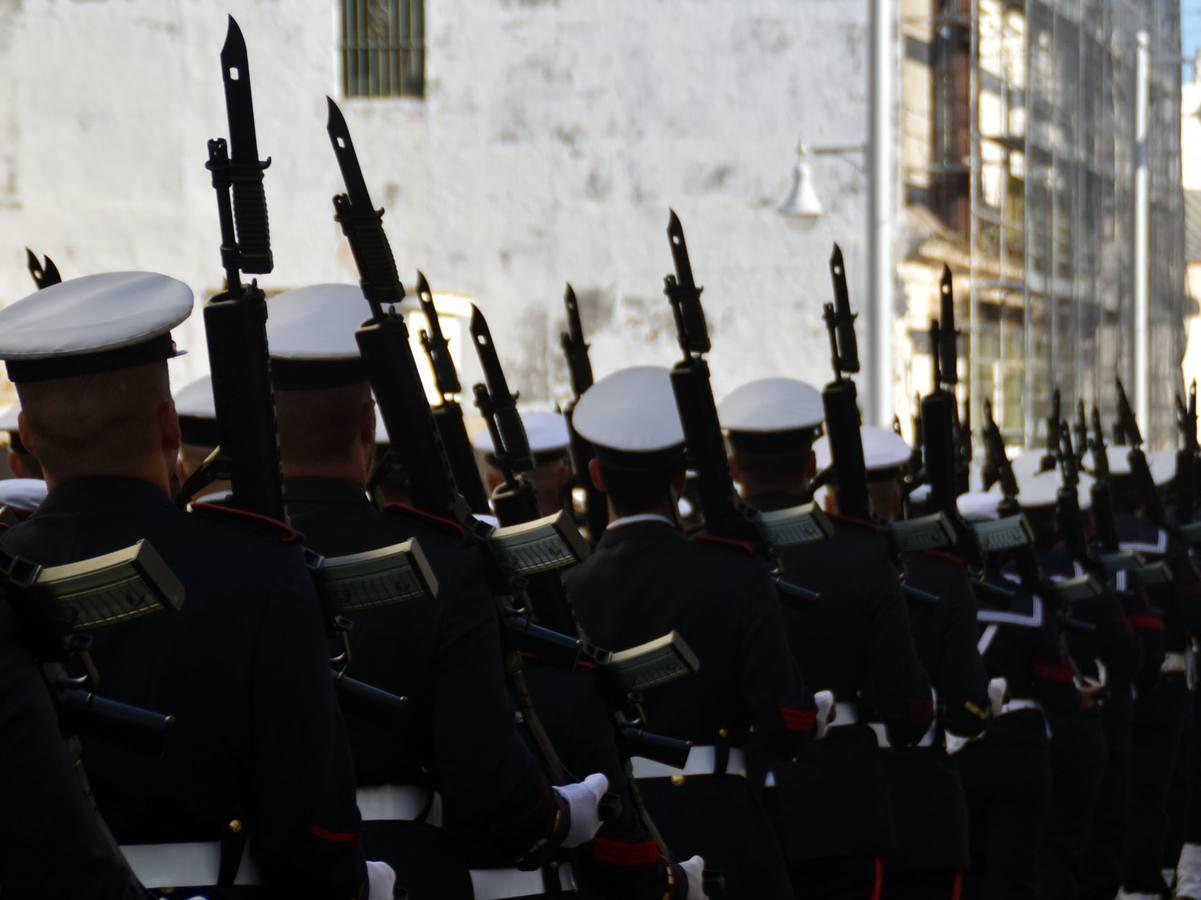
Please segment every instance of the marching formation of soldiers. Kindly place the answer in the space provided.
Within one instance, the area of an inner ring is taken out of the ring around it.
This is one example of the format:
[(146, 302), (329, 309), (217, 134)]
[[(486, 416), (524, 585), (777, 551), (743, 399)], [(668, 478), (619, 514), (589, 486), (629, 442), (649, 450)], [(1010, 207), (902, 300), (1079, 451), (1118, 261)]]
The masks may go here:
[(841, 253), (831, 259), (834, 300), (825, 307), (835, 377), (821, 390), (785, 376), (752, 381), (715, 402), (705, 355), (711, 345), (679, 218), (670, 216), (667, 291), (683, 356), (673, 367), (626, 367), (594, 381), (577, 304), (569, 287), (564, 348), (575, 394), (562, 414), (518, 409), (483, 314), (473, 309), (468, 330), (485, 379), (470, 392), (484, 427), (470, 437), (457, 371), (424, 275), (415, 292), (437, 402), (431, 405), (409, 339), (406, 297), (342, 113), (330, 102), (330, 142), (347, 188), (333, 203), (361, 276), (360, 285), (318, 284), (266, 299), (251, 275), (273, 270), (245, 47), (233, 20), (222, 58), (231, 136), (208, 144), (228, 289), (203, 306), (211, 375), (172, 393), (166, 361), (179, 353), (170, 333), (192, 313), (193, 291), (168, 275), (118, 271), (63, 280), (51, 261), (29, 256), (39, 291), (0, 310), (0, 354), (20, 401), (0, 417), (15, 478), (0, 483), (0, 898), (285, 897), (326, 898), (843, 898), (847, 900), (1201, 898), (1201, 798), (1190, 795), (1201, 756), (1194, 644), (1201, 635), (1196, 394), (1180, 404), (1181, 450), (1148, 454), (1122, 388), (1110, 445), (1098, 410), (1048, 411), (1045, 447), (1010, 459), (987, 403), (981, 454), (957, 399), (957, 337), (949, 272), (931, 335), (935, 374), (910, 445), (894, 430), (861, 425), (854, 378), (860, 366)]

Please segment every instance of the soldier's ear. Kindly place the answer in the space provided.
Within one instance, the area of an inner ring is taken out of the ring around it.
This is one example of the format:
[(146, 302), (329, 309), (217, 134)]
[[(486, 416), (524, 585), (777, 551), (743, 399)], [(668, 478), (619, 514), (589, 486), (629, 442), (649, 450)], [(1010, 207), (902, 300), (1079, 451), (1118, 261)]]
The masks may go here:
[(736, 482), (740, 484), (743, 482), (742, 474), (736, 458), (733, 454), (728, 456), (728, 463), (732, 479)]
[(181, 432), (177, 413), (173, 400), (168, 399), (161, 404), (159, 410), (159, 423), (163, 450), (174, 451), (178, 453), (181, 443)]
[(595, 457), (589, 461), (588, 468), (590, 477), (594, 486), (599, 490), (603, 492), (607, 492), (599, 462)]
[(18, 432), (22, 445), (32, 452), (33, 444), (30, 439), (27, 424), (26, 416), (22, 408), (18, 413)]
[(817, 472), (816, 459), (816, 455), (814, 449), (809, 449), (806, 467), (805, 476), (807, 480), (811, 480), (816, 477)]
[(684, 470), (674, 477), (672, 481), (672, 487), (676, 496), (681, 496), (684, 492), (687, 482), (687, 472)]
[(374, 400), (370, 400), (363, 404), (361, 413), (359, 426), (360, 430), (359, 435), (360, 441), (369, 446), (374, 446), (376, 430), (376, 413)]

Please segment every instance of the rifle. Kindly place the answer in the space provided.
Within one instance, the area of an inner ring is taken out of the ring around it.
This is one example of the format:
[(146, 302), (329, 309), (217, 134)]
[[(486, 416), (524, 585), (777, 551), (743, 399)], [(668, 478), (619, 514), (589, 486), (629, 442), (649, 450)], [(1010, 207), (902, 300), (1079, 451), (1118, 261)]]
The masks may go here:
[(1121, 549), (1111, 491), (1110, 473), (1104, 432), (1098, 409), (1094, 404), (1091, 419), (1092, 431), (1087, 443), (1092, 457), (1094, 481), (1090, 488), (1092, 507), (1092, 516), (1101, 553), (1100, 562), (1105, 571), (1110, 574), (1141, 565), (1141, 560), (1135, 555)]
[(220, 53), (230, 137), (209, 140), (207, 167), (216, 193), (222, 241), (221, 254), (227, 288), (204, 305), (204, 319), (220, 445), (180, 489), (178, 501), (183, 504), (213, 480), (229, 479), (232, 489), (231, 506), (281, 521), (285, 516), (275, 410), (266, 333), (266, 297), (255, 280), (244, 286), (240, 273), (265, 274), (274, 270), (262, 174), (271, 160), (259, 161), (246, 47), (241, 31), (231, 15), (225, 44)]
[(1088, 424), (1085, 412), (1085, 405), (1083, 400), (1079, 400), (1077, 406), (1077, 415), (1074, 438), (1077, 458), (1077, 464), (1080, 468), (1084, 468), (1084, 459), (1089, 447), (1089, 433)]
[(1167, 528), (1166, 516), (1145, 455), (1141, 448), (1143, 442), (1136, 418), (1120, 379), (1115, 379), (1118, 395), (1118, 426), (1130, 445), (1128, 456), (1135, 488), (1148, 519), (1159, 528)]
[(1176, 455), (1175, 493), (1176, 497), (1176, 519), (1178, 526), (1192, 523), (1197, 511), (1197, 474), (1198, 458), (1201, 453), (1197, 437), (1198, 414), (1197, 409), (1197, 386), (1194, 380), (1190, 386), (1187, 406), (1176, 394), (1177, 422), (1182, 438), (1182, 445)]
[(36, 254), (27, 247), (26, 249), (28, 270), (35, 284), (39, 290), (62, 282), (62, 278), (55, 264), (48, 255), (44, 256), (43, 260), (39, 260)]
[(834, 380), (823, 388), (822, 396), (835, 480), (837, 484), (839, 509), (844, 515), (862, 519), (870, 518), (866, 474), (860, 429), (861, 423), (854, 380), (844, 377), (844, 373), (857, 373), (860, 368), (854, 322), (858, 314), (851, 313), (842, 252), (836, 243), (829, 263), (836, 302), (824, 304), (823, 315), (829, 337)]
[(1062, 482), (1056, 497), (1056, 518), (1059, 534), (1070, 557), (1081, 565), (1091, 569), (1100, 568), (1089, 547), (1083, 526), (1078, 492), (1079, 478), (1078, 460), (1073, 445), (1070, 426), (1065, 422), (1058, 425), (1058, 461), (1062, 477)]
[(935, 389), (943, 389), (950, 395), (952, 402), (952, 426), (954, 487), (956, 496), (968, 491), (970, 480), (970, 465), (972, 457), (970, 422), (970, 397), (966, 402), (962, 417), (957, 405), (958, 365), (958, 341), (960, 332), (955, 326), (955, 313), (952, 276), (949, 267), (945, 263), (940, 282), (941, 319), (933, 323), (931, 333), (936, 343), (932, 353), (935, 360)]
[(586, 496), (586, 523), (590, 542), (595, 546), (608, 524), (607, 498), (592, 482), (589, 465), (595, 454), (594, 447), (574, 429), (573, 416), (575, 407), (583, 393), (593, 385), (593, 374), (589, 354), (589, 346), (585, 339), (579, 307), (573, 288), (569, 282), (566, 287), (564, 299), (567, 316), (567, 331), (560, 334), (560, 342), (568, 364), (573, 396), (563, 411), (569, 430), (571, 461), (575, 478), (574, 485), (584, 491)]
[(1061, 398), (1058, 387), (1053, 392), (1051, 411), (1046, 420), (1046, 433), (1044, 453), (1040, 460), (1040, 472), (1052, 471), (1058, 463), (1060, 451)]
[(428, 326), (419, 333), (420, 341), (430, 363), (440, 401), (432, 413), (449, 459), (456, 483), (473, 512), (482, 514), (489, 513), (488, 498), (477, 467), (472, 446), (465, 427), (462, 407), (456, 397), (462, 390), (458, 374), (440, 323), (430, 287), (423, 272), (417, 271), (417, 296)]
[[(682, 226), (677, 214), (672, 210), (667, 230), (675, 273), (665, 277), (665, 292), (671, 306), (683, 358), (673, 366), (670, 377), (685, 438), (688, 467), (698, 473), (698, 495), (707, 534), (750, 544), (776, 569), (773, 548), (792, 544), (827, 539), (833, 530), (827, 518), (812, 503), (770, 513), (756, 513), (742, 502), (734, 488), (705, 356), (711, 346), (700, 296), (702, 289), (694, 280)], [(791, 596), (815, 598), (817, 594), (789, 584), (784, 592)]]

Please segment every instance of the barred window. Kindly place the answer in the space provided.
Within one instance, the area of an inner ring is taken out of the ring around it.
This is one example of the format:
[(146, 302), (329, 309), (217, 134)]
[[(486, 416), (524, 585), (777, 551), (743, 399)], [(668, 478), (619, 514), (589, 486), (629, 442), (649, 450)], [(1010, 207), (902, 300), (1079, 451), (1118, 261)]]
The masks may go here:
[(423, 97), (425, 85), (424, 0), (341, 0), (342, 11), (341, 34), (342, 84), (344, 97)]

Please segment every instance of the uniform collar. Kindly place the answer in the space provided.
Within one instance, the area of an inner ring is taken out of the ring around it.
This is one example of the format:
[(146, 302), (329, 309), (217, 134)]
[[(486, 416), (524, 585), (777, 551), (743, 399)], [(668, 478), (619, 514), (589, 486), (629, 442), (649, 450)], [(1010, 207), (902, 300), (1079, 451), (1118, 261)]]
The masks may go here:
[(666, 536), (675, 536), (680, 534), (677, 526), (667, 517), (651, 514), (622, 517), (609, 524), (601, 537), (599, 546), (604, 547), (630, 541), (662, 539)]
[(654, 522), (665, 524), (675, 529), (676, 525), (671, 519), (663, 515), (646, 513), (620, 517), (614, 520), (608, 524), (607, 529), (613, 529), (625, 527), (635, 524)]
[(285, 479), (284, 484), (285, 502), (289, 504), (296, 503), (318, 503), (371, 504), (363, 486), (353, 480), (321, 477), (295, 477)]
[(131, 478), (88, 477), (72, 480), (56, 486), (48, 494), (31, 519), (68, 511), (75, 512), (80, 510), (111, 515), (133, 506), (158, 506), (171, 509), (176, 508), (164, 491), (159, 487), (147, 481)]

